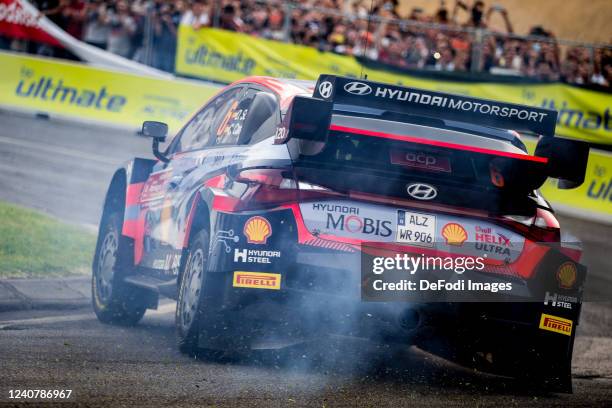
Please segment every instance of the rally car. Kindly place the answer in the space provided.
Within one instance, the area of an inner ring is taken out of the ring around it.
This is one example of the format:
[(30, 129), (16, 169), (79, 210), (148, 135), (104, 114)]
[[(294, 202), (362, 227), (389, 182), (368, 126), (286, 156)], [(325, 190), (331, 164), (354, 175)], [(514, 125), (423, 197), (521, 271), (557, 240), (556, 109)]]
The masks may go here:
[[(556, 111), (323, 74), (316, 83), (261, 77), (246, 78), (229, 85), (207, 102), (181, 129), (162, 152), (159, 145), (166, 140), (167, 126), (159, 122), (144, 122), (141, 134), (152, 138), (155, 160), (136, 158), (115, 172), (105, 199), (93, 266), (92, 290), (94, 311), (103, 323), (136, 324), (148, 308), (156, 308), (161, 295), (177, 300), (176, 327), (179, 349), (190, 354), (200, 349), (236, 351), (269, 347), (281, 338), (293, 342), (335, 333), (417, 346), (478, 369), (518, 378), (549, 389), (571, 392), (571, 358), (585, 275), (578, 247), (561, 243), (559, 225), (548, 202), (536, 191), (548, 177), (557, 178), (560, 188), (573, 188), (583, 183), (589, 145), (555, 137)], [(362, 255), (388, 250), (406, 253), (468, 254), (485, 253), (486, 268), (469, 276), (480, 282), (511, 282), (518, 291), (510, 296), (497, 294), (485, 299), (435, 299), (413, 302), (370, 299), (363, 289), (369, 279)], [(534, 155), (529, 155), (519, 131), (540, 137)]]

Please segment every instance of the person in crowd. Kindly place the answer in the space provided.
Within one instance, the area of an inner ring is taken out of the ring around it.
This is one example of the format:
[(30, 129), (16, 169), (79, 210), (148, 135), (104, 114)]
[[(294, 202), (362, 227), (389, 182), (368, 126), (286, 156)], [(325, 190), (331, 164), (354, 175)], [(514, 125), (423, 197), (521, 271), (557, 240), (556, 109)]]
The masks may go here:
[(174, 66), (176, 50), (178, 28), (181, 18), (180, 11), (173, 8), (173, 6), (167, 3), (162, 3), (155, 15), (153, 24), (154, 34), (153, 38), (154, 46), (154, 66), (159, 69), (169, 72), (174, 72)]
[(111, 13), (109, 18), (110, 32), (108, 37), (107, 50), (111, 52), (126, 58), (130, 58), (134, 50), (132, 38), (136, 32), (137, 28), (136, 20), (134, 18), (126, 1), (124, 0), (117, 1), (115, 11)]
[(209, 13), (209, 9), (205, 1), (200, 0), (196, 0), (192, 2), (191, 8), (186, 11), (183, 16), (180, 22), (181, 25), (191, 26), (193, 29), (197, 30), (203, 27), (209, 26), (211, 22)]
[(222, 9), (220, 19), (220, 23), (219, 27), (222, 29), (240, 32), (243, 31), (244, 23), (242, 19), (240, 18), (238, 9), (235, 4), (231, 3), (226, 5)]
[(108, 44), (108, 39), (110, 32), (110, 19), (108, 6), (104, 1), (98, 0), (94, 0), (87, 4), (87, 9), (85, 15), (84, 33), (83, 40), (87, 43), (101, 49), (106, 49)]

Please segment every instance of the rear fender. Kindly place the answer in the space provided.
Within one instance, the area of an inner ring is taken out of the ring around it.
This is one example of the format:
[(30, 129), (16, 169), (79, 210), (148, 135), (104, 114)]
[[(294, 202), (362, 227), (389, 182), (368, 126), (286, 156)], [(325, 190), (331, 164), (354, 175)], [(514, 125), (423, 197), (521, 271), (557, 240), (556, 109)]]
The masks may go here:
[(206, 228), (211, 233), (210, 226), (215, 224), (210, 222), (213, 217), (214, 219), (214, 213), (210, 210), (213, 208), (214, 194), (210, 186), (205, 186), (196, 192), (192, 201), (191, 208), (186, 221), (186, 228), (182, 246), (187, 249), (191, 240), (192, 235), (202, 228)]

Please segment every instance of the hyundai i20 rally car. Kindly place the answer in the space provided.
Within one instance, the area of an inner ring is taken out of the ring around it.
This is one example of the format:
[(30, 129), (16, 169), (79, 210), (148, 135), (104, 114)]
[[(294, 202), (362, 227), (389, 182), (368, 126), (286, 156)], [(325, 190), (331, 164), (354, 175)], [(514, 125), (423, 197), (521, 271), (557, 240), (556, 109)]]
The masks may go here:
[[(94, 311), (103, 323), (136, 324), (148, 308), (156, 308), (160, 294), (177, 300), (176, 327), (179, 349), (189, 353), (202, 349), (239, 351), (269, 346), (271, 339), (298, 342), (327, 334), (357, 335), (377, 341), (410, 344), (491, 373), (516, 377), (553, 390), (571, 392), (571, 359), (585, 276), (578, 247), (561, 243), (560, 227), (548, 202), (536, 191), (548, 177), (557, 178), (560, 188), (574, 188), (583, 182), (589, 146), (554, 136), (557, 112), (548, 110), (322, 74), (316, 83), (259, 77), (243, 79), (224, 88), (192, 117), (161, 152), (158, 145), (166, 140), (167, 126), (159, 122), (144, 122), (141, 133), (152, 138), (155, 160), (136, 158), (115, 172), (105, 199), (93, 267), (92, 291)], [(485, 300), (440, 298), (413, 302), (369, 299), (363, 288), (369, 282), (362, 255), (382, 252), (443, 254), (484, 254), (483, 269), (464, 273), (479, 284), (512, 284), (517, 290), (510, 295), (492, 291)], [(529, 155), (518, 131), (540, 136), (534, 155)]]

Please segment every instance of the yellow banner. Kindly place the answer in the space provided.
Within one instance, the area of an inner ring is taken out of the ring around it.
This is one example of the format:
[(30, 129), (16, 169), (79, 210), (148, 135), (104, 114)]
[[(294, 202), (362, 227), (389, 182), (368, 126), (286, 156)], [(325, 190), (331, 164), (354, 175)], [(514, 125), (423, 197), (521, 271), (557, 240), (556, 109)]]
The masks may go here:
[(45, 112), (96, 120), (139, 128), (144, 120), (155, 120), (167, 122), (171, 130), (177, 130), (194, 110), (202, 106), (219, 88), (186, 81), (176, 81), (152, 78), (93, 68), (86, 65), (9, 53), (0, 53), (0, 104)]
[[(210, 28), (196, 30), (181, 26), (179, 34), (176, 67), (178, 73), (195, 77), (205, 78), (228, 83), (246, 76), (257, 75), (314, 80), (322, 73), (356, 77), (362, 72), (362, 66), (355, 58), (327, 52), (320, 52), (314, 48), (268, 40), (233, 32)], [(557, 132), (562, 135), (601, 144), (612, 144), (612, 94), (592, 91), (561, 84), (510, 84), (457, 82), (426, 79), (368, 68), (363, 70), (371, 80), (491, 99), (513, 103), (519, 103), (559, 110)]]

